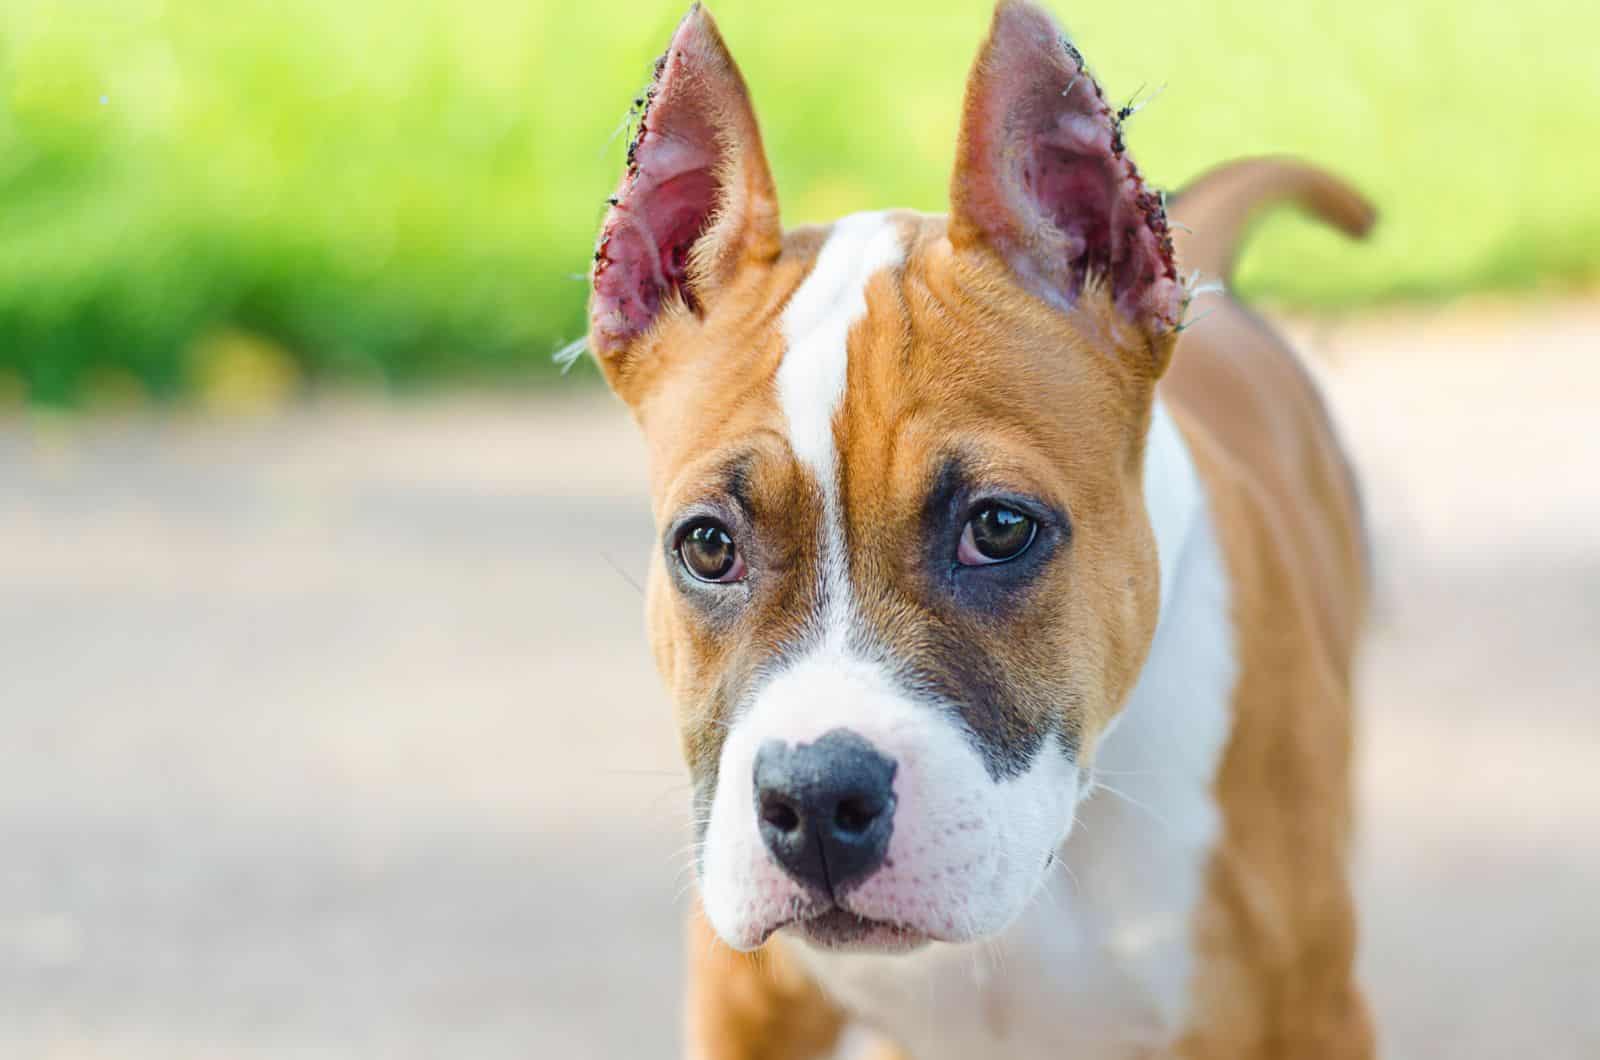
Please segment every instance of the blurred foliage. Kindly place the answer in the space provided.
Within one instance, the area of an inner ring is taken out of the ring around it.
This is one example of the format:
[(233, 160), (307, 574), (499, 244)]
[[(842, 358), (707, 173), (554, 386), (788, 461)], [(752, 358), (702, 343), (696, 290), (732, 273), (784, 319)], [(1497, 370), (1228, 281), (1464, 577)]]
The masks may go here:
[[(551, 350), (582, 333), (586, 267), (602, 203), (620, 171), (626, 109), (682, 11), (658, 0), (579, 5), (551, 0), (340, 0), (6, 0), (0, 7), (0, 391), (61, 404), (131, 384), (159, 397), (183, 393), (217, 374), (280, 388), (305, 380), (367, 380), (402, 386), (435, 377), (549, 377)], [(1376, 244), (1356, 250), (1301, 221), (1274, 221), (1246, 263), (1242, 281), (1252, 293), (1311, 307), (1594, 280), (1600, 273), (1600, 97), (1592, 48), (1600, 9), (1574, 0), (1525, 0), (1510, 10), (1492, 0), (1237, 0), (1233, 3), (1064, 4), (1055, 5), (1115, 99), (1166, 89), (1130, 126), (1130, 142), (1153, 181), (1173, 187), (1214, 162), (1245, 153), (1291, 151), (1335, 167), (1372, 192), (1385, 212)], [(888, 204), (942, 210), (964, 72), (987, 21), (988, 3), (726, 1), (713, 5), (756, 96), (790, 224)]]

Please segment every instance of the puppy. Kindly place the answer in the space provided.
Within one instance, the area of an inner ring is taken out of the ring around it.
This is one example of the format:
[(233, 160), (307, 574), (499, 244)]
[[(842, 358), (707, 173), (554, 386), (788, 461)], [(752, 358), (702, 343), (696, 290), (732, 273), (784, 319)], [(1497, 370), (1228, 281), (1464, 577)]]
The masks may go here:
[(1367, 1058), (1373, 1049), (1354, 972), (1354, 919), (1348, 881), (1352, 660), (1368, 588), (1354, 481), (1317, 392), (1283, 341), (1226, 295), (1207, 298), (1209, 315), (1187, 328), (1198, 277), (1225, 280), (1246, 223), (1261, 207), (1289, 201), (1355, 235), (1372, 223), (1368, 205), (1329, 175), (1285, 161), (1236, 162), (1205, 177), (1166, 206), (1126, 153), (1119, 116), (1050, 17), (1028, 3), (1002, 0), (968, 79), (947, 217), (891, 210), (786, 233), (748, 92), (708, 12), (692, 8), (660, 60), (594, 260), (589, 347), (645, 434), (658, 539), (646, 605), (655, 661), (676, 705), (694, 796), (699, 903), (691, 925), (688, 1052), (717, 1060), (827, 1056), (852, 1023), (871, 1029), (889, 1055), (944, 1060), (1004, 1057)]

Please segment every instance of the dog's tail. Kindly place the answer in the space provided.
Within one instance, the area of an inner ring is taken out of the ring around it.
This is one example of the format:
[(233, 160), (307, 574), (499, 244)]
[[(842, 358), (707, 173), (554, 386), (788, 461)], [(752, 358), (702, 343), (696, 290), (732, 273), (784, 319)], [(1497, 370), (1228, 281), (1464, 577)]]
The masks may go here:
[(1342, 180), (1321, 169), (1288, 158), (1266, 157), (1232, 161), (1206, 172), (1179, 192), (1168, 208), (1177, 223), (1175, 237), (1180, 265), (1187, 272), (1198, 269), (1203, 280), (1230, 281), (1241, 246), (1252, 222), (1268, 208), (1288, 202), (1357, 239), (1366, 236), (1377, 218), (1372, 204)]

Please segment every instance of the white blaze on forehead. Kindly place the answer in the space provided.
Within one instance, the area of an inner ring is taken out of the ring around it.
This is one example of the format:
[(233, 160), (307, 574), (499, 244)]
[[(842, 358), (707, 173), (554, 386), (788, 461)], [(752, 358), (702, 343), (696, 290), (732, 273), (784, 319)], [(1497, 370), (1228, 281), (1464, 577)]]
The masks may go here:
[(792, 297), (780, 321), (787, 349), (777, 375), (778, 400), (788, 422), (790, 444), (797, 457), (816, 474), (826, 495), (832, 495), (837, 482), (832, 420), (845, 395), (848, 362), (846, 345), (850, 328), (867, 314), (865, 291), (874, 274), (900, 263), (905, 252), (899, 230), (885, 213), (854, 214), (838, 221), (831, 230), (809, 274)]
[(833, 420), (845, 397), (848, 371), (847, 341), (851, 328), (867, 315), (866, 289), (875, 275), (898, 264), (905, 256), (900, 230), (884, 212), (851, 215), (838, 221), (830, 231), (810, 272), (787, 304), (780, 322), (786, 348), (776, 379), (780, 407), (787, 420), (791, 450), (816, 478), (823, 495), (823, 532), (819, 573), (826, 603), (820, 619), (826, 641), (840, 646), (847, 638), (851, 612)]

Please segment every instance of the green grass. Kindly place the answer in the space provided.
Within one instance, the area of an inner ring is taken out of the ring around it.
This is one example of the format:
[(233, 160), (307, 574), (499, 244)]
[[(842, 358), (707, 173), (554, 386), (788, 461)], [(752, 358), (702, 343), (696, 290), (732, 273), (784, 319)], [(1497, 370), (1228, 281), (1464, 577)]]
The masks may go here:
[[(453, 4), (348, 0), (6, 0), (0, 8), (0, 379), (44, 402), (73, 402), (111, 379), (166, 397), (193, 386), (205, 336), (240, 330), (270, 341), (313, 380), (373, 380), (396, 386), (449, 378), (549, 378), (551, 350), (582, 332), (586, 265), (602, 203), (620, 171), (623, 137), (611, 138), (681, 12), (677, 3), (468, 0)], [(1130, 143), (1152, 180), (1173, 187), (1214, 162), (1249, 152), (1293, 152), (1335, 167), (1369, 190), (1385, 213), (1377, 240), (1360, 250), (1292, 219), (1268, 225), (1242, 271), (1249, 292), (1290, 304), (1320, 307), (1594, 281), (1600, 274), (1600, 99), (1594, 54), (1600, 7), (1564, 0), (1437, 0), (1157, 2), (1055, 4), (1114, 98), (1167, 86), (1130, 128)], [(713, 6), (752, 86), (791, 224), (889, 204), (942, 210), (962, 79), (987, 18), (987, 4), (726, 1)]]

